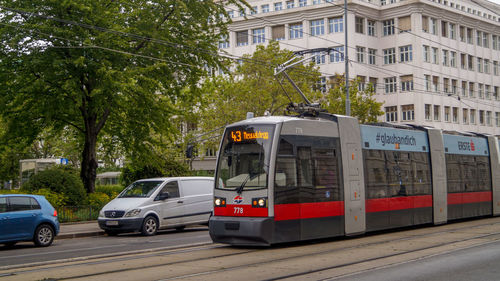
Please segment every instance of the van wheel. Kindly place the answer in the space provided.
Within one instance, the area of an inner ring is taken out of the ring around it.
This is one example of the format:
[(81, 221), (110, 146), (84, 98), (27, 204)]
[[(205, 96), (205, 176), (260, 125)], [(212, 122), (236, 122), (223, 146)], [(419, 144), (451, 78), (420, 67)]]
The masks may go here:
[(37, 246), (46, 247), (51, 245), (54, 239), (54, 232), (53, 228), (49, 225), (45, 224), (41, 224), (43, 225), (38, 226), (34, 234), (34, 242)]
[(185, 226), (181, 226), (174, 228), (178, 231), (181, 231), (185, 229)]
[(158, 222), (156, 218), (152, 216), (148, 216), (144, 219), (142, 227), (141, 232), (143, 235), (148, 236), (154, 235), (157, 233), (158, 229)]

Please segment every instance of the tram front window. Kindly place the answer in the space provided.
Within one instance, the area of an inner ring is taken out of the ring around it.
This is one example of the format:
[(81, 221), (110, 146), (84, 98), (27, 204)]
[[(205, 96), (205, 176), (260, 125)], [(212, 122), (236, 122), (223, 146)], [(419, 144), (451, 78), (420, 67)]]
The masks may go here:
[(270, 154), (273, 134), (274, 132), (274, 125), (247, 125), (227, 128), (223, 138), (223, 141), (219, 156), (217, 171), (217, 188), (222, 189), (235, 190), (239, 192), (246, 190), (267, 188), (267, 182), (269, 170)]

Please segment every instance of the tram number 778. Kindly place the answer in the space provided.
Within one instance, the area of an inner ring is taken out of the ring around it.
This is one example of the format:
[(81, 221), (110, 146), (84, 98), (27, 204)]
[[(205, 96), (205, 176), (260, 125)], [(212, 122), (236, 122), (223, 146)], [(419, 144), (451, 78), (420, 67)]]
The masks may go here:
[(241, 207), (234, 207), (234, 214), (243, 214), (243, 208)]

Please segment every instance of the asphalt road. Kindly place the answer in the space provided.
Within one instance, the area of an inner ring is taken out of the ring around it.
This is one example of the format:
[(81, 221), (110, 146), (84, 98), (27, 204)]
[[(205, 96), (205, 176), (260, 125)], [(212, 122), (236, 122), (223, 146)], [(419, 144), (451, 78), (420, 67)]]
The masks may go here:
[(106, 236), (97, 236), (93, 237), (55, 240), (53, 244), (49, 247), (43, 248), (35, 247), (32, 242), (17, 243), (13, 248), (7, 248), (0, 246), (0, 267), (36, 263), (45, 263), (58, 260), (67, 259), (80, 259), (94, 256), (111, 255), (121, 253), (155, 249), (162, 248), (177, 247), (199, 243), (212, 243), (206, 226), (200, 226), (198, 227), (189, 227), (182, 231), (170, 230), (160, 231), (157, 235), (149, 237), (143, 236), (137, 233), (125, 234), (110, 237)]

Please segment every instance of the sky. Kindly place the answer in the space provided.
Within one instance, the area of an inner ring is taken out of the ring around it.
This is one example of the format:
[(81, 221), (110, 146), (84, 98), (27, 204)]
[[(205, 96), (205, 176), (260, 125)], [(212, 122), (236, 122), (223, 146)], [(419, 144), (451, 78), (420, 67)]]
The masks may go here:
[(496, 3), (496, 4), (500, 4), (500, 0), (488, 0), (488, 1)]

